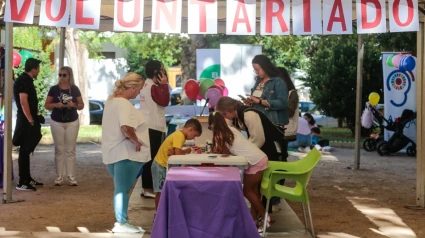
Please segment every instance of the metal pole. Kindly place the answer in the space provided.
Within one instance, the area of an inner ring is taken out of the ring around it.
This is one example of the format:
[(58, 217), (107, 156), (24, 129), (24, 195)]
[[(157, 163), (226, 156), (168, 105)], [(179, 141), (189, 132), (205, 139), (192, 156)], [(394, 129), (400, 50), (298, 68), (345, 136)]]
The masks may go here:
[(360, 142), (361, 122), (360, 122), (362, 103), (362, 82), (363, 64), (364, 48), (364, 44), (363, 39), (361, 34), (358, 34), (358, 47), (357, 70), (357, 77), (356, 100), (356, 108), (355, 131), (355, 159), (354, 168), (356, 169), (360, 169)]
[(65, 27), (61, 27), (60, 30), (60, 37), (59, 54), (59, 68), (63, 67), (64, 66), (65, 48), (65, 37), (66, 29)]
[(5, 203), (12, 200), (12, 142), (11, 138), (12, 128), (12, 101), (13, 69), (12, 61), (13, 53), (13, 23), (5, 23), (6, 27), (5, 42), (5, 88), (4, 94), (5, 106), (5, 118), (4, 143), (4, 150), (3, 154), (4, 164), (4, 172), (3, 176), (4, 186), (3, 203)]

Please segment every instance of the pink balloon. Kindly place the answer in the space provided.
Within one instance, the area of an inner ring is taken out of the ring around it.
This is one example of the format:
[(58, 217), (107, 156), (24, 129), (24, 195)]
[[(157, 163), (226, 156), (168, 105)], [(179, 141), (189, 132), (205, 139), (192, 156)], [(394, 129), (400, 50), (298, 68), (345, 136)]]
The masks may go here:
[(229, 93), (227, 88), (225, 87), (223, 87), (223, 94), (221, 95), (226, 96), (228, 96), (228, 92)]
[(394, 67), (399, 68), (399, 64), (402, 57), (402, 54), (398, 54), (394, 56), (392, 60), (392, 62), (394, 66)]
[(18, 51), (13, 50), (13, 57), (12, 64), (13, 62), (13, 67), (17, 67), (21, 64), (22, 58)]
[(207, 98), (209, 98), (209, 105), (213, 106), (214, 108), (218, 101), (222, 96), (220, 92), (217, 88), (209, 88), (206, 93), (205, 96)]
[(219, 90), (221, 94), (222, 95), (223, 95), (223, 91), (224, 91), (223, 87), (216, 85), (214, 85), (209, 88), (215, 88)]
[(201, 100), (204, 99), (204, 98), (201, 93), (198, 93), (196, 100), (197, 98), (197, 100)]
[(214, 81), (215, 85), (222, 86), (224, 87), (225, 85), (224, 81), (222, 79), (218, 78), (214, 79)]

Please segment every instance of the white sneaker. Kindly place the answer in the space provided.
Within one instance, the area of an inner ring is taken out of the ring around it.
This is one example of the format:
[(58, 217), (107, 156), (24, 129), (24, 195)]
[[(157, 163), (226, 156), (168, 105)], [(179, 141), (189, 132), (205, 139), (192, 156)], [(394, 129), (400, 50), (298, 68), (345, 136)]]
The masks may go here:
[(77, 186), (78, 185), (76, 179), (75, 181), (75, 177), (68, 176), (69, 185), (72, 186)]
[(304, 148), (302, 147), (298, 147), (298, 152), (302, 152), (300, 153), (304, 152)]
[(141, 195), (142, 197), (147, 198), (154, 198), (157, 196), (155, 194), (148, 192), (145, 190), (144, 190)]
[(64, 176), (60, 175), (55, 179), (55, 186), (61, 186), (63, 182), (63, 177)]
[(308, 146), (304, 148), (304, 152), (307, 153), (309, 153), (311, 150), (310, 146)]
[(129, 223), (129, 222), (122, 224), (116, 222), (114, 225), (114, 227), (112, 230), (113, 233), (139, 233), (143, 231), (144, 231), (141, 227), (137, 226), (135, 226)]

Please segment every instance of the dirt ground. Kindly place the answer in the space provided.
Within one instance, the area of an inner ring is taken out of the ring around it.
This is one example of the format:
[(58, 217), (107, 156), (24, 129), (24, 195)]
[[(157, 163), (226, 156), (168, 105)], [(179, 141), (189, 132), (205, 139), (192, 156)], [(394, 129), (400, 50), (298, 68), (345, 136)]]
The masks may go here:
[[(425, 210), (405, 209), (404, 205), (415, 204), (416, 168), (416, 159), (401, 154), (387, 157), (381, 157), (375, 152), (366, 152), (362, 151), (361, 170), (353, 170), (354, 154), (353, 149), (343, 149), (337, 148), (335, 152), (325, 153), (314, 172), (309, 185), (309, 192), (316, 233), (319, 237), (347, 238), (352, 237), (425, 237), (425, 232), (423, 227)], [(113, 184), (101, 160), (100, 146), (95, 144), (78, 144), (77, 180), (80, 186), (75, 187), (65, 186), (57, 187), (53, 186), (55, 175), (53, 158), (54, 154), (52, 146), (40, 146), (35, 153), (32, 163), (31, 171), (34, 178), (43, 181), (46, 185), (35, 192), (25, 192), (13, 190), (13, 199), (25, 199), (25, 202), (12, 204), (0, 205), (0, 230), (29, 232), (34, 231), (46, 231), (47, 227), (57, 227), (63, 232), (78, 232), (77, 227), (85, 227), (91, 232), (104, 232), (112, 228), (114, 218), (112, 206)], [(302, 220), (301, 204), (289, 203)], [(304, 154), (298, 153), (292, 153), (290, 161)], [(17, 174), (17, 160), (14, 160), (15, 178)]]

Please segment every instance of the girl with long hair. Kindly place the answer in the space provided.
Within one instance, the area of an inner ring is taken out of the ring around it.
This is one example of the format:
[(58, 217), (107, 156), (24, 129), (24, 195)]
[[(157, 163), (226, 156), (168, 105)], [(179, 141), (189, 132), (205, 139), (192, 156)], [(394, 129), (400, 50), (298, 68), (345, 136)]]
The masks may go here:
[[(244, 186), (243, 188), (244, 196), (247, 198), (251, 205), (251, 213), (254, 220), (258, 222), (265, 218), (265, 209), (261, 201), (261, 195), (259, 189), (264, 170), (268, 168), (268, 159), (266, 154), (249, 141), (234, 127), (229, 127), (225, 119), (221, 113), (212, 113), (209, 117), (209, 125), (213, 132), (212, 151), (219, 154), (230, 154), (240, 156), (244, 156), (247, 160), (249, 164), (248, 168), (243, 172), (245, 173), (243, 182)], [(271, 218), (267, 218), (268, 227), (270, 224)], [(261, 219), (257, 220), (258, 216)]]

